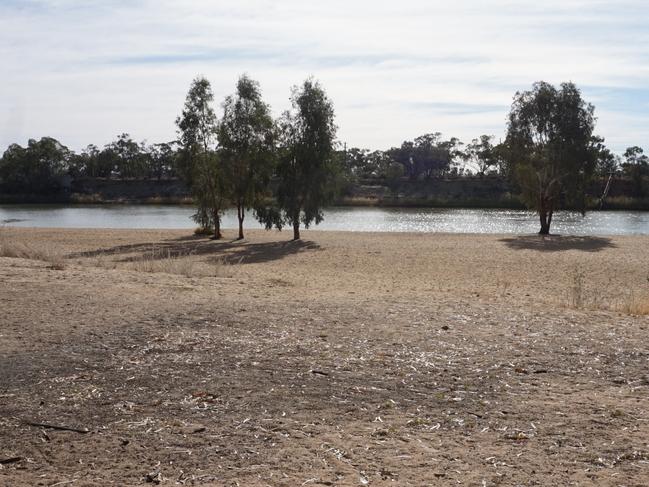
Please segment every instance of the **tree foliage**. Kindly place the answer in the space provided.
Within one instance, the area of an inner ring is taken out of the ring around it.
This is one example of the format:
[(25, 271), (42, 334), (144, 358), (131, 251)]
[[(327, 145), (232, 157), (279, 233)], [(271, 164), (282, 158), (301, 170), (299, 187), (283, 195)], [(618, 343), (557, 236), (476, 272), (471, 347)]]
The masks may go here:
[(444, 141), (440, 132), (421, 135), (412, 141), (404, 141), (400, 147), (390, 149), (388, 152), (391, 158), (403, 166), (405, 174), (411, 179), (417, 179), (423, 177), (429, 179), (434, 176), (438, 176), (447, 173), (456, 159), (462, 155), (460, 148), (462, 144), (456, 137)]
[(0, 160), (0, 182), (5, 191), (16, 193), (49, 193), (59, 191), (63, 185), (63, 177), (68, 173), (71, 156), (71, 152), (54, 138), (44, 137), (39, 140), (30, 139), (26, 148), (16, 144), (10, 145)]
[(649, 157), (644, 152), (642, 148), (638, 146), (633, 146), (627, 148), (623, 155), (624, 159), (622, 166), (625, 176), (631, 180), (633, 187), (633, 196), (640, 197), (646, 196), (646, 187), (645, 180), (649, 175)]
[(495, 137), (488, 135), (481, 135), (480, 137), (471, 141), (466, 147), (463, 154), (463, 159), (476, 168), (479, 175), (483, 175), (498, 168), (498, 154), (492, 142)]
[(389, 151), (361, 149), (353, 146), (352, 148), (343, 150), (341, 160), (340, 168), (344, 177), (351, 182), (356, 182), (360, 180), (371, 179), (385, 180), (394, 174), (390, 169), (390, 166), (394, 164), (401, 166), (401, 176), (405, 171), (402, 165), (396, 162), (391, 156)]
[(612, 152), (611, 150), (604, 146), (603, 142), (602, 140), (599, 147), (595, 170), (595, 174), (599, 177), (603, 178), (612, 176), (618, 172), (620, 167), (621, 161), (620, 157)]
[(173, 142), (166, 143), (158, 143), (151, 145), (146, 148), (148, 172), (149, 177), (153, 177), (159, 180), (166, 176), (171, 176), (175, 174), (175, 169), (177, 157)]
[(153, 179), (171, 178), (176, 177), (177, 155), (174, 142), (152, 144), (148, 145), (143, 141), (139, 143), (133, 140), (129, 134), (123, 133), (101, 150), (95, 145), (89, 145), (78, 154), (71, 154), (69, 166), (69, 174), (75, 178), (85, 178)]

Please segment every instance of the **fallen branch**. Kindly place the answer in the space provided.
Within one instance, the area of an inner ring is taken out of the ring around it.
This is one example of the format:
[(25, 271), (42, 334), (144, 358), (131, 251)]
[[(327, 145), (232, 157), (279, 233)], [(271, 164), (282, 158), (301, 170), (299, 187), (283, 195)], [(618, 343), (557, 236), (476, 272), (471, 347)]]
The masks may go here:
[(15, 463), (22, 461), (23, 458), (21, 457), (12, 457), (10, 458), (4, 459), (0, 459), (0, 465), (5, 465)]
[(31, 426), (44, 428), (57, 430), (64, 431), (69, 431), (84, 434), (88, 433), (90, 431), (87, 429), (81, 429), (70, 427), (45, 423), (41, 423), (28, 421), (25, 421), (26, 424)]

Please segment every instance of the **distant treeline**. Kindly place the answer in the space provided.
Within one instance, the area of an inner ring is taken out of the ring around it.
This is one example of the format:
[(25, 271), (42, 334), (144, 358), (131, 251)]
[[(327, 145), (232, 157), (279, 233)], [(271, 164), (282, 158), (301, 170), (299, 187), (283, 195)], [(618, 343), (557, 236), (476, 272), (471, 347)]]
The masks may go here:
[[(44, 137), (39, 140), (31, 139), (25, 148), (15, 143), (9, 146), (0, 160), (0, 189), (7, 194), (38, 195), (53, 195), (71, 189), (73, 181), (93, 178), (113, 180), (161, 180), (175, 179), (181, 176), (180, 158), (181, 152), (177, 141), (152, 144), (136, 141), (128, 134), (124, 133), (102, 148), (91, 144), (77, 154), (52, 137)], [(458, 138), (444, 139), (440, 133), (423, 135), (386, 151), (340, 147), (334, 152), (342, 170), (340, 177), (344, 185), (362, 183), (377, 184), (397, 188), (401, 181), (422, 181), (450, 177), (472, 177), (486, 175), (498, 175), (506, 179), (510, 176), (507, 159), (501, 155), (502, 144), (493, 144), (494, 137), (484, 135), (464, 145)], [(649, 194), (649, 159), (641, 147), (635, 146), (627, 149), (621, 157), (605, 150), (598, 161), (595, 175), (607, 178), (611, 173), (617, 179), (624, 179), (625, 197), (646, 198)]]

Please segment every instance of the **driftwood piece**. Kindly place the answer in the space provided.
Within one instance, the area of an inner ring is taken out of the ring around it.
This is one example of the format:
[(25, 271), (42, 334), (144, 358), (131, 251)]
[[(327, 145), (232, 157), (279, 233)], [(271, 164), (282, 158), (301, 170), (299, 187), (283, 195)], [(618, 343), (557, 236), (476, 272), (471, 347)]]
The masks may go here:
[(87, 429), (82, 429), (65, 426), (45, 423), (35, 422), (29, 421), (25, 421), (26, 424), (31, 426), (57, 430), (64, 431), (69, 431), (84, 434), (88, 433), (90, 431)]
[(311, 373), (315, 375), (328, 376), (329, 376), (329, 373), (323, 371), (317, 370), (313, 369), (315, 370), (311, 370)]

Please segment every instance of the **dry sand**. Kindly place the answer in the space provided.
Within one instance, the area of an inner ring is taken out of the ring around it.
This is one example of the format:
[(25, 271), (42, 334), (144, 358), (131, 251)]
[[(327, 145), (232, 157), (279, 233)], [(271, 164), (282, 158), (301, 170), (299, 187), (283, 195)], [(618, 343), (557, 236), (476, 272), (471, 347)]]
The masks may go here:
[[(216, 242), (177, 231), (60, 230), (0, 229), (0, 253), (25, 255), (32, 258), (0, 258), (0, 485), (269, 485), (273, 486), (328, 485), (586, 485), (649, 486), (649, 318), (634, 313), (649, 312), (647, 237), (583, 238), (522, 236), (305, 232), (303, 242), (288, 242), (289, 233), (252, 231), (245, 242)], [(82, 432), (54, 429), (33, 424), (70, 427)]]

